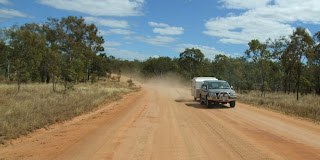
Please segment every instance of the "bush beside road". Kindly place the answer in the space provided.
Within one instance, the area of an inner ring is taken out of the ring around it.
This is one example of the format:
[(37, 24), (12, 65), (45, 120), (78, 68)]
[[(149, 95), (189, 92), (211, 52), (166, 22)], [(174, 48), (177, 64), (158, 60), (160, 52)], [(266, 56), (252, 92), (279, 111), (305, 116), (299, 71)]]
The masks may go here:
[[(21, 91), (17, 93), (16, 85), (12, 84), (0, 84), (0, 143), (4, 143), (5, 140), (13, 139), (30, 133), (37, 129), (45, 127), (49, 125), (71, 119), (76, 116), (89, 112), (96, 108), (101, 104), (120, 99), (122, 95), (130, 92), (137, 91), (139, 88), (133, 86), (129, 87), (127, 83), (123, 82), (119, 83), (110, 81), (102, 82), (92, 84), (90, 83), (84, 83), (76, 85), (72, 90), (69, 90), (65, 93), (52, 92), (51, 85), (43, 84), (31, 84), (23, 85)], [(60, 90), (63, 90), (63, 86), (61, 86)]]
[(251, 91), (249, 92), (241, 93), (237, 94), (238, 98), (240, 102), (257, 106), (259, 106), (282, 112), (286, 114), (293, 115), (310, 119), (314, 121), (320, 122), (320, 98), (318, 95), (310, 94), (301, 96), (301, 100), (300, 98), (298, 102), (294, 94), (287, 94), (278, 92), (270, 93), (266, 93), (265, 96), (261, 96), (261, 92), (255, 91)]

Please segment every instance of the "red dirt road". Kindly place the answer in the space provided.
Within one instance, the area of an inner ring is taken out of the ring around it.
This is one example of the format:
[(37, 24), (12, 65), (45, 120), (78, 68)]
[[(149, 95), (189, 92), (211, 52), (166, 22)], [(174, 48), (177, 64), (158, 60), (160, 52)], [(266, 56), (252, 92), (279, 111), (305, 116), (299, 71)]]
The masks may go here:
[(208, 109), (196, 102), (192, 101), (188, 88), (147, 85), (144, 85), (141, 91), (124, 96), (122, 100), (103, 106), (98, 110), (89, 114), (78, 117), (71, 121), (56, 125), (38, 131), (26, 137), (16, 140), (4, 146), (0, 146), (0, 159), (59, 159), (63, 160), (111, 159), (163, 159), (216, 159), (220, 160), (241, 159), (287, 159), (291, 160), (298, 159), (320, 159), (320, 125), (307, 121), (266, 110), (253, 107), (243, 104), (237, 103), (235, 108), (230, 108), (222, 105), (216, 108)]

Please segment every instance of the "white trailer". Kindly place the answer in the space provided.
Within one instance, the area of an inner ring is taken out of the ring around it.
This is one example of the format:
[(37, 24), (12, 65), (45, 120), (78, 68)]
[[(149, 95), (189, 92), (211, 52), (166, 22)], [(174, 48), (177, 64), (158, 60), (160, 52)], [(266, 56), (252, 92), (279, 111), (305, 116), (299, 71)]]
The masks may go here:
[(204, 81), (209, 80), (218, 80), (217, 78), (213, 77), (195, 77), (192, 79), (191, 86), (191, 94), (194, 98), (195, 102), (197, 99), (198, 98), (200, 98), (200, 91), (201, 85), (202, 85)]

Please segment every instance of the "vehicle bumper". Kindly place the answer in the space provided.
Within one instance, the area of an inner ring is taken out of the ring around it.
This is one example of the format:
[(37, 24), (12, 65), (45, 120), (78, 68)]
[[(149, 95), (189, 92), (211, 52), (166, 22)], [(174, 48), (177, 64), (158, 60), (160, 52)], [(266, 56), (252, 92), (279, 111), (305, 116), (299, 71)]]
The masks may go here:
[(229, 102), (237, 100), (236, 99), (236, 97), (208, 97), (208, 100), (214, 102)]

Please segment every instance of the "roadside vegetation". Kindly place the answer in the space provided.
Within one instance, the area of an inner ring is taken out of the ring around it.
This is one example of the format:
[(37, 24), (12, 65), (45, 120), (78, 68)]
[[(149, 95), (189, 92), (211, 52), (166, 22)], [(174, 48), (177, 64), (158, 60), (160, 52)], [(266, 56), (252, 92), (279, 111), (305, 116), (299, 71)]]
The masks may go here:
[(299, 101), (297, 101), (295, 95), (291, 94), (285, 94), (281, 92), (270, 93), (266, 93), (265, 97), (261, 97), (259, 92), (255, 91), (252, 91), (248, 92), (244, 92), (237, 94), (238, 98), (239, 101), (243, 103), (250, 104), (255, 106), (259, 106), (282, 112), (283, 113), (296, 116), (303, 117), (307, 118), (316, 122), (320, 122), (320, 100), (319, 96), (314, 94), (302, 95)]
[(237, 57), (233, 57), (219, 54), (212, 57), (207, 57), (202, 53), (200, 49), (192, 48), (187, 48), (175, 58), (165, 57), (151, 57), (145, 60), (133, 60), (133, 61), (117, 59), (111, 55), (114, 53), (105, 53), (103, 45), (105, 41), (99, 34), (98, 28), (93, 24), (87, 24), (82, 17), (70, 16), (62, 19), (48, 18), (47, 22), (40, 24), (33, 23), (1, 29), (0, 36), (0, 80), (14, 82), (19, 92), (21, 84), (33, 82), (46, 83), (51, 83), (53, 92), (58, 81), (63, 83), (66, 90), (81, 82), (93, 82), (103, 77), (109, 78), (111, 73), (115, 73), (121, 76), (121, 73), (136, 73), (140, 75), (144, 78), (163, 77), (169, 73), (183, 77), (188, 80), (200, 76), (211, 76), (228, 81), (237, 91), (242, 90), (256, 90), (260, 91), (260, 95), (264, 97), (264, 92), (276, 92), (281, 91), (285, 93), (295, 93), (297, 101), (300, 94), (315, 94), (320, 95), (320, 31), (311, 36), (305, 28), (296, 28), (290, 36), (273, 39), (268, 39), (264, 42), (254, 39), (248, 42), (248, 49), (243, 51), (243, 56)]
[(53, 92), (50, 85), (44, 84), (29, 84), (20, 86), (22, 91), (18, 92), (15, 85), (11, 84), (0, 84), (0, 143), (2, 143), (6, 140), (16, 138), (22, 135), (26, 135), (35, 130), (59, 122), (72, 119), (74, 117), (90, 111), (102, 104), (120, 99), (122, 95), (131, 92), (139, 90), (132, 81), (128, 82), (102, 81), (95, 83), (84, 83), (75, 85), (73, 89), (64, 93), (64, 89), (63, 85), (57, 85), (57, 92)]
[[(228, 81), (236, 91), (246, 90), (253, 94), (239, 98), (245, 103), (245, 98), (251, 98), (250, 102), (268, 106), (274, 109), (279, 108), (284, 112), (318, 120), (319, 115), (320, 83), (320, 31), (311, 36), (305, 28), (296, 28), (290, 36), (273, 39), (268, 39), (264, 42), (254, 39), (248, 42), (248, 49), (244, 51), (242, 56), (234, 57), (219, 54), (212, 57), (206, 57), (198, 48), (187, 48), (176, 57), (151, 57), (145, 60), (128, 60), (118, 59), (104, 51), (104, 40), (95, 24), (87, 24), (82, 17), (69, 16), (60, 19), (52, 18), (41, 24), (34, 23), (0, 29), (0, 118), (1, 122), (0, 139), (14, 138), (28, 133), (37, 128), (63, 120), (58, 114), (67, 119), (85, 112), (100, 103), (105, 99), (109, 99), (122, 92), (128, 92), (124, 89), (118, 88), (107, 93), (109, 84), (100, 83), (102, 79), (112, 79), (118, 83), (122, 74), (136, 74), (144, 80), (149, 79), (167, 79), (168, 74), (176, 77), (182, 77), (183, 81), (189, 82), (193, 77), (210, 76)], [(45, 110), (50, 110), (57, 107), (56, 113), (57, 117), (46, 119), (49, 115), (40, 111)], [(283, 94), (286, 98), (271, 97), (270, 95)], [(128, 80), (126, 85), (134, 86), (132, 81)], [(305, 101), (309, 96), (313, 96), (313, 100)], [(27, 117), (34, 117), (34, 120), (26, 121)], [(68, 108), (74, 105), (80, 108)], [(68, 110), (75, 110), (71, 113), (64, 111)], [(108, 87), (97, 87), (104, 84)], [(112, 77), (112, 73), (118, 75)]]
[(48, 18), (47, 22), (40, 24), (33, 23), (20, 26), (16, 25), (11, 28), (1, 28), (0, 33), (0, 144), (5, 140), (16, 138), (48, 125), (70, 119), (76, 116), (89, 111), (107, 101), (119, 99), (123, 94), (137, 90), (132, 80), (122, 83), (120, 80), (122, 73), (121, 69), (117, 63), (113, 63), (115, 58), (106, 56), (103, 46), (104, 40), (99, 34), (97, 27), (93, 24), (87, 24), (82, 17), (70, 16), (62, 19)]

